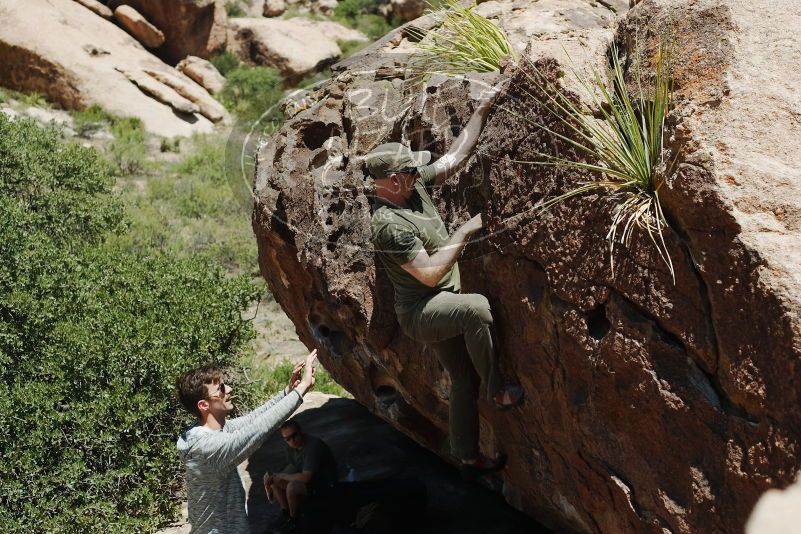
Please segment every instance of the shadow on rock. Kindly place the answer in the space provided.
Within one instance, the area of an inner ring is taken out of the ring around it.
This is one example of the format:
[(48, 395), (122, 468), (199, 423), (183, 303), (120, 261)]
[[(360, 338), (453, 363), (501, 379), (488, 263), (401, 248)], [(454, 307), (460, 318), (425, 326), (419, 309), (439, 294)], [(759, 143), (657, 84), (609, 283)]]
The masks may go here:
[[(468, 534), (545, 533), (549, 532), (506, 504), (501, 496), (477, 484), (463, 482), (458, 471), (375, 416), (355, 401), (321, 394), (310, 394), (295, 418), (307, 433), (323, 439), (332, 450), (339, 465), (341, 482), (333, 493), (308, 507), (311, 531), (338, 533), (408, 533)], [(281, 514), (278, 506), (267, 502), (261, 481), (265, 472), (278, 472), (285, 466), (285, 445), (276, 433), (251, 457), (247, 470), (253, 483), (249, 491), (248, 506), (252, 533), (269, 533), (268, 526)]]

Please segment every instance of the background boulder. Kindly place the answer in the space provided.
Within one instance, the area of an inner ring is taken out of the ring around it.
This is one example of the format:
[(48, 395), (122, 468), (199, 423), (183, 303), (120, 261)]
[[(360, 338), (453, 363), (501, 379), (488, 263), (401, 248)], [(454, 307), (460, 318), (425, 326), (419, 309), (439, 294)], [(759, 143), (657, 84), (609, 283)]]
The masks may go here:
[[(197, 94), (204, 89), (144, 49), (142, 45), (118, 27), (72, 0), (32, 0), (22, 3), (11, 0), (0, 0), (0, 16), (4, 22), (0, 27), (0, 84), (21, 91), (35, 91), (69, 109), (82, 109), (94, 104), (115, 115), (139, 117), (148, 131), (167, 137), (212, 131), (212, 124), (206, 117), (193, 112), (199, 108), (180, 94)], [(177, 82), (172, 86), (162, 83), (145, 71), (168, 76)], [(213, 107), (212, 97), (204, 100), (204, 110)]]
[(157, 48), (165, 43), (165, 36), (159, 29), (152, 24), (140, 13), (128, 5), (123, 5), (116, 8), (114, 12), (114, 18), (119, 22), (122, 27), (147, 48)]
[(108, 20), (110, 20), (113, 16), (113, 12), (103, 3), (98, 0), (76, 0), (76, 1), (92, 11), (96, 14)]
[(342, 54), (336, 41), (353, 40), (365, 41), (366, 37), (358, 31), (352, 30), (332, 21), (315, 21), (299, 17), (288, 19), (250, 18), (232, 18), (229, 22), (228, 48), (244, 62), (276, 68), (280, 71), (289, 85), (297, 82), (308, 74), (315, 72), (335, 62)]
[[(604, 70), (610, 43), (615, 40), (629, 59), (641, 42), (646, 67), (654, 54), (654, 35), (664, 32), (674, 37), (676, 104), (670, 118), (670, 151), (679, 154), (676, 170), (660, 192), (671, 228), (665, 239), (676, 269), (675, 283), (646, 235), (639, 232), (627, 248), (617, 248), (615, 274), (610, 271), (606, 235), (615, 201), (601, 194), (572, 199), (537, 217), (534, 208), (541, 198), (569, 190), (585, 177), (525, 163), (554, 140), (519, 117), (546, 118), (526, 93), (536, 91), (521, 68), (509, 69), (513, 85), (492, 111), (473, 158), (434, 197), (450, 230), (481, 210), (489, 221), (488, 237), (470, 245), (460, 261), (464, 290), (486, 294), (493, 307), (503, 373), (523, 384), (528, 396), (521, 410), (500, 414), (484, 401), (480, 407), (483, 452), (506, 451), (510, 466), (492, 484), (514, 506), (555, 528), (581, 532), (741, 532), (755, 502), (767, 488), (790, 484), (801, 464), (801, 416), (798, 411), (801, 376), (801, 257), (801, 178), (794, 161), (801, 125), (796, 119), (801, 73), (795, 65), (801, 46), (793, 30), (801, 22), (790, 1), (704, 0), (645, 0), (632, 10), (623, 2), (593, 4), (545, 0), (531, 4), (488, 2), (478, 7), (507, 29), (514, 44), (555, 81), (561, 72)], [(262, 273), (306, 345), (320, 347), (324, 366), (362, 403), (425, 446), (447, 457), (448, 379), (432, 353), (400, 333), (394, 318), (392, 288), (374, 257), (369, 238), (369, 185), (361, 157), (382, 142), (401, 140), (442, 155), (473, 112), (478, 91), (498, 75), (471, 76), (464, 80), (437, 78), (407, 97), (402, 79), (409, 52), (402, 29), (335, 67), (333, 81), (307, 96), (315, 101), (292, 117), (258, 152), (254, 222)]]
[(223, 0), (111, 0), (108, 6), (115, 8), (120, 5), (129, 5), (141, 13), (149, 21), (165, 34), (165, 44), (156, 52), (167, 62), (174, 65), (189, 55), (207, 58), (213, 53), (224, 50), (227, 35), (225, 27), (227, 19)]
[(224, 87), (225, 79), (215, 67), (208, 61), (195, 56), (188, 56), (176, 66), (177, 70), (183, 73), (203, 87), (211, 94), (218, 94)]

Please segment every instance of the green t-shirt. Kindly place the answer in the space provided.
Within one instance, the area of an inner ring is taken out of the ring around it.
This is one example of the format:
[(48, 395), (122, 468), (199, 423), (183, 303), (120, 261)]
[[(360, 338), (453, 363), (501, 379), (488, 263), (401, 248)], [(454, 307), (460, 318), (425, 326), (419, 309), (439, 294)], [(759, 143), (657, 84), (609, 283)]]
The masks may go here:
[(400, 266), (414, 259), (423, 247), (430, 256), (436, 253), (447, 241), (449, 237), (444, 224), (426, 188), (433, 184), (436, 172), (433, 165), (418, 168), (419, 177), (415, 184), (415, 190), (406, 205), (402, 208), (381, 203), (374, 211), (371, 222), (372, 240), (376, 254), (380, 259), (395, 289), (395, 310), (398, 315), (409, 313), (423, 297), (442, 291), (460, 292), (460, 276), (457, 263), (452, 267), (432, 289), (419, 281)]

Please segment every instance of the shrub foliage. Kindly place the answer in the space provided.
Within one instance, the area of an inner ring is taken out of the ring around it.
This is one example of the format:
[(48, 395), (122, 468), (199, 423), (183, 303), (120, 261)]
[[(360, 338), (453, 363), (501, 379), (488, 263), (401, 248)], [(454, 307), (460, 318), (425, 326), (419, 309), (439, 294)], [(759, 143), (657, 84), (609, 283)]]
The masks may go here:
[(332, 19), (354, 29), (358, 30), (367, 35), (370, 40), (376, 40), (384, 36), (395, 27), (399, 26), (401, 22), (397, 20), (387, 21), (379, 11), (381, 4), (372, 0), (341, 0), (334, 9)]
[(247, 279), (225, 277), (223, 272), (200, 261), (132, 251), (106, 245), (106, 236), (126, 231), (122, 207), (113, 193), (108, 168), (93, 150), (61, 143), (57, 134), (26, 121), (10, 121), (0, 114), (0, 376), (6, 392), (0, 398), (0, 419), (6, 428), (0, 435), (0, 523), (11, 532), (147, 532), (175, 514), (174, 491), (180, 486), (179, 467), (174, 448), (175, 437), (187, 419), (173, 399), (173, 380), (181, 371), (205, 363), (230, 364), (238, 360), (238, 349), (250, 335), (250, 327), (240, 319), (240, 312), (258, 293)]
[(258, 273), (256, 245), (250, 223), (250, 191), (225, 172), (225, 137), (214, 135), (206, 137), (200, 136), (184, 141), (188, 148), (180, 161), (167, 164), (162, 162), (147, 178), (142, 186), (130, 185), (122, 188), (121, 196), (126, 202), (126, 215), (129, 221), (129, 231), (106, 240), (109, 244), (136, 252), (152, 254), (159, 251), (172, 257), (202, 257), (223, 268), (230, 274)]
[(265, 114), (269, 114), (265, 118), (279, 125), (282, 118), (280, 111), (276, 107), (284, 95), (282, 87), (283, 80), (278, 70), (272, 68), (256, 66), (250, 66), (242, 64), (230, 71), (226, 76), (226, 82), (220, 96), (220, 101), (239, 118), (248, 121), (256, 121)]

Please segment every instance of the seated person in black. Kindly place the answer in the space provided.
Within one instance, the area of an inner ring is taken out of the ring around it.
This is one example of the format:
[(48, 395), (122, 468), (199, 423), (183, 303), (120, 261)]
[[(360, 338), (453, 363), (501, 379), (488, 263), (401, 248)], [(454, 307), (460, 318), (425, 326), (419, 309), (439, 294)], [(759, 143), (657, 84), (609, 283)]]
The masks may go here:
[(272, 494), (286, 515), (287, 510), (290, 518), (296, 518), (304, 500), (309, 497), (331, 488), (338, 481), (338, 472), (336, 463), (330, 448), (321, 439), (304, 433), (297, 421), (289, 420), (281, 425), (280, 434), (287, 444), (287, 465), (281, 472), (271, 475), (265, 475), (264, 482), (267, 495)]

